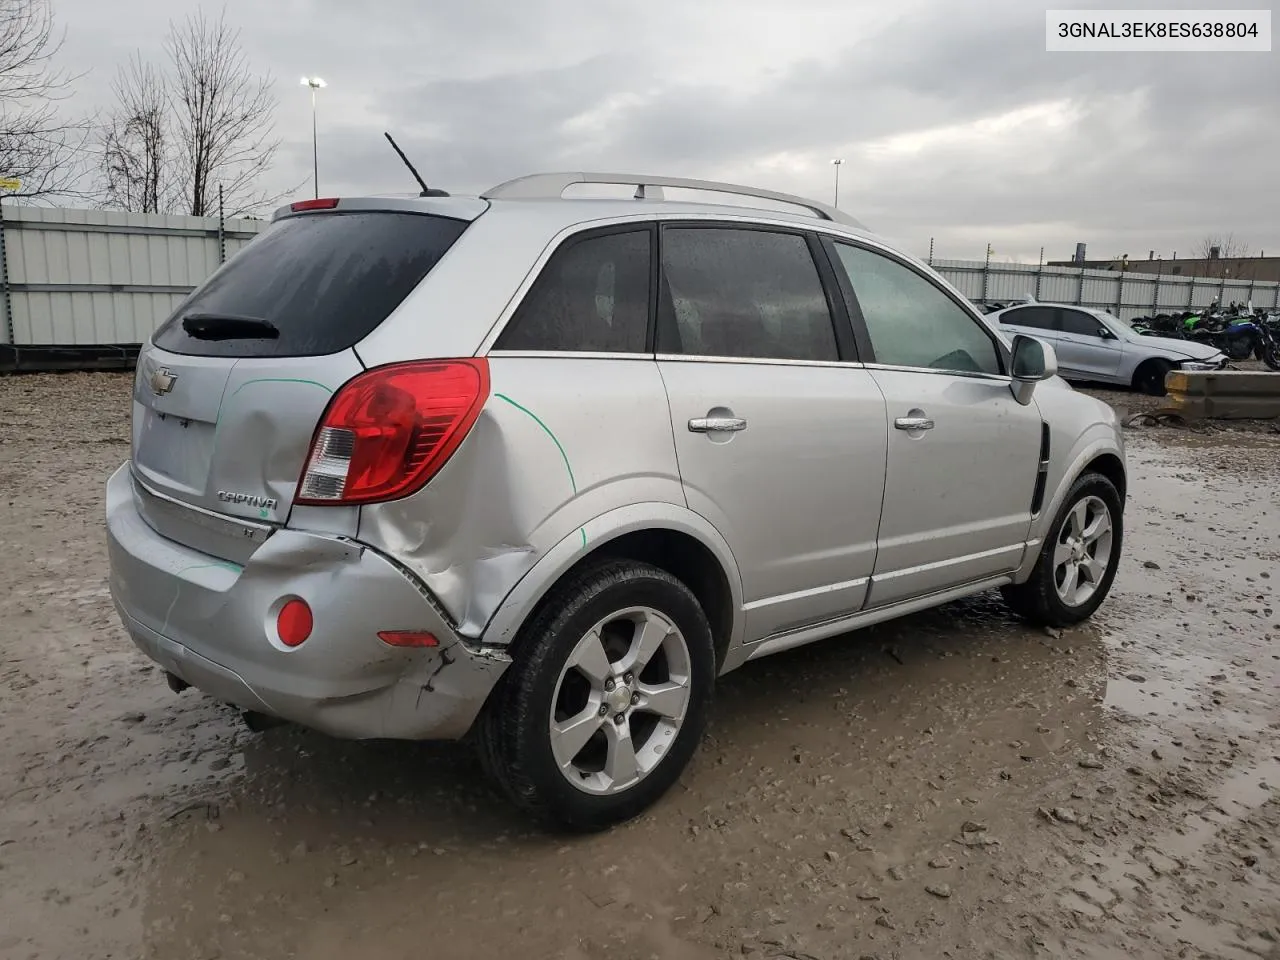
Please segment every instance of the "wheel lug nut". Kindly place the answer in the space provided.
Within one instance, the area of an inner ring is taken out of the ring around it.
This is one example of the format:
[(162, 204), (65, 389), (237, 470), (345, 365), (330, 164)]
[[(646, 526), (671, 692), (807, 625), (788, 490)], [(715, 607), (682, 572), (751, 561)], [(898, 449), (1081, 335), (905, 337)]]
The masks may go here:
[(620, 726), (626, 719), (624, 714), (619, 713), (614, 716), (614, 722)]
[(632, 705), (637, 705), (640, 701), (640, 697), (638, 693), (633, 693), (631, 699)]
[(613, 679), (612, 678), (605, 680), (604, 687), (607, 692), (612, 692), (616, 685)]
[(624, 677), (624, 682), (629, 685), (633, 682), (634, 678), (633, 673), (627, 672)]
[(609, 706), (605, 704), (601, 704), (598, 712), (601, 717), (608, 715)]

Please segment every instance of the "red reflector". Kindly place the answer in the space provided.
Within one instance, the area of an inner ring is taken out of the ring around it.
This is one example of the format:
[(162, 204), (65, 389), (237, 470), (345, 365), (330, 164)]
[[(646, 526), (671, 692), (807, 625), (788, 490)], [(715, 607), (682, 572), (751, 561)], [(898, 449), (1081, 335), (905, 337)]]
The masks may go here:
[(295, 502), (307, 505), (350, 504), (386, 501), (405, 497), (419, 490), (444, 464), (463, 441), (477, 419), (489, 393), (489, 370), (484, 357), (459, 360), (416, 361), (374, 368), (352, 379), (334, 395), (313, 439)]
[(335, 208), (339, 202), (339, 198), (319, 198), (308, 200), (295, 202), (290, 205), (291, 212), (301, 212), (311, 210)]
[(429, 632), (421, 631), (398, 631), (391, 630), (378, 632), (379, 638), (389, 645), (401, 647), (438, 647), (438, 639)]
[(306, 602), (295, 597), (284, 604), (277, 615), (277, 631), (282, 644), (291, 647), (296, 647), (305, 641), (310, 635), (313, 625), (312, 612)]

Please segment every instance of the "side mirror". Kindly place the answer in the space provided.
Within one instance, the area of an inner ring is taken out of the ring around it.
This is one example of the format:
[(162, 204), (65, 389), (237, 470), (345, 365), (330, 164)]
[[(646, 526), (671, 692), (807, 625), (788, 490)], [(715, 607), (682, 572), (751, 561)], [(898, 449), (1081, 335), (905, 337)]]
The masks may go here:
[(1019, 334), (1013, 338), (1012, 349), (1012, 378), (1011, 389), (1017, 402), (1027, 406), (1031, 401), (1036, 385), (1040, 382), (1053, 377), (1057, 374), (1057, 365), (1056, 354), (1052, 345), (1035, 338)]
[(1104, 326), (1100, 326), (1098, 332), (1098, 336), (1104, 340), (1116, 339), (1116, 335), (1111, 330)]

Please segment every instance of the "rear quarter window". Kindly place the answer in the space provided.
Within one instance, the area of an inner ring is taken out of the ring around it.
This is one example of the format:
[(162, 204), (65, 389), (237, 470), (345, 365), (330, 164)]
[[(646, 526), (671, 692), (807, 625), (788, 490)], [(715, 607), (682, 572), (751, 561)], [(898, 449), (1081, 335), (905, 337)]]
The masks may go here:
[[(468, 222), (438, 216), (395, 212), (336, 212), (293, 216), (275, 222), (192, 293), (160, 327), (152, 339), (159, 348), (184, 355), (240, 357), (288, 357), (327, 355), (351, 348), (384, 321), (433, 268), (463, 232)], [(183, 319), (193, 316), (243, 318), (267, 322), (279, 332), (276, 337), (195, 338), (184, 328)]]

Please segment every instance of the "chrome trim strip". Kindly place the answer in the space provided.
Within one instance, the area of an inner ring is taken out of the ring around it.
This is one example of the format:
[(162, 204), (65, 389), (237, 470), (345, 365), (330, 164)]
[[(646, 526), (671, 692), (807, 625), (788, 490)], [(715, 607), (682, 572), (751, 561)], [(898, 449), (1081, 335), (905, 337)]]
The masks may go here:
[(742, 611), (747, 612), (779, 604), (830, 593), (866, 586), (870, 581), (869, 576), (852, 580), (765, 598), (743, 604)]
[(248, 539), (256, 543), (264, 543), (274, 531), (275, 527), (220, 514), (198, 506), (181, 501), (155, 490), (142, 479), (131, 465), (130, 472), (135, 494), (146, 504), (147, 499), (154, 501), (157, 508), (175, 511), (179, 519), (187, 521), (221, 534), (241, 539)]
[(819, 361), (770, 358), (732, 357), (659, 353), (629, 353), (570, 351), (535, 351), (527, 350), (515, 351), (489, 350), (486, 356), (498, 358), (541, 359), (574, 359), (642, 361), (687, 362), (779, 366), (828, 367), (833, 368), (862, 369), (867, 366), (859, 362), (841, 361)]
[(859, 362), (839, 361), (820, 361), (773, 358), (746, 358), (660, 353), (655, 355), (656, 360), (666, 362), (683, 362), (744, 364), (776, 366), (825, 367), (855, 369), (863, 369), (866, 365)]
[(1012, 582), (1012, 575), (1001, 575), (900, 602), (838, 618), (768, 637), (750, 644), (746, 660), (753, 660), (840, 634), (934, 607), (947, 602), (986, 591)]
[(875, 574), (872, 579), (876, 582), (892, 581), (904, 577), (912, 576), (925, 572), (933, 571), (993, 557), (1013, 551), (1018, 551), (1020, 555), (1026, 546), (1026, 542), (1018, 542), (1009, 545), (977, 553), (902, 569), (882, 574)]
[(968, 371), (960, 371), (875, 363), (866, 363), (865, 367), (870, 370), (883, 370), (891, 372), (900, 372), (963, 377), (967, 379), (979, 379), (1007, 385), (1013, 383), (1010, 375), (997, 375)]
[(649, 352), (626, 353), (616, 352), (512, 350), (492, 350), (486, 355), (493, 358), (556, 359), (589, 359), (596, 360), (653, 361), (654, 355)]

